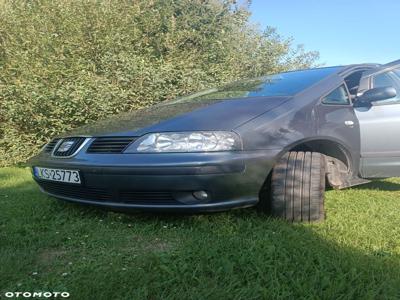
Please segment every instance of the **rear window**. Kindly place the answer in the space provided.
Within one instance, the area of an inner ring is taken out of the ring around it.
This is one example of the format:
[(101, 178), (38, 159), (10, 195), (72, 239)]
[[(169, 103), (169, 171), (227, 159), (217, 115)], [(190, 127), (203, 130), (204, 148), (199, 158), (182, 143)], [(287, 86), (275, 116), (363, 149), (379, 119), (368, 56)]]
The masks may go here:
[(320, 81), (330, 75), (338, 71), (341, 67), (331, 67), (325, 68), (313, 69), (289, 72), (265, 76), (253, 79), (245, 80), (232, 83), (219, 88), (215, 88), (203, 91), (171, 101), (164, 102), (166, 104), (178, 103), (208, 99), (228, 99), (237, 98), (258, 97), (281, 96), (292, 96)]

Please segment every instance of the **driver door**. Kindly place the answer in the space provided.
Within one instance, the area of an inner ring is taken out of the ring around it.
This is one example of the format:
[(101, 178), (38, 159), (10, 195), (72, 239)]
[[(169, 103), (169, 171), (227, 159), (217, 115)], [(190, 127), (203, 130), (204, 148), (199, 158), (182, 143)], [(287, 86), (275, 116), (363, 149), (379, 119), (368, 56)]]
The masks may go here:
[(355, 107), (355, 112), (360, 124), (361, 146), (361, 176), (364, 178), (373, 178), (400, 177), (400, 61), (395, 61), (364, 73), (360, 82), (359, 95), (368, 90), (374, 88), (391, 86), (395, 88), (397, 92), (397, 96), (393, 98), (373, 103), (372, 107)]

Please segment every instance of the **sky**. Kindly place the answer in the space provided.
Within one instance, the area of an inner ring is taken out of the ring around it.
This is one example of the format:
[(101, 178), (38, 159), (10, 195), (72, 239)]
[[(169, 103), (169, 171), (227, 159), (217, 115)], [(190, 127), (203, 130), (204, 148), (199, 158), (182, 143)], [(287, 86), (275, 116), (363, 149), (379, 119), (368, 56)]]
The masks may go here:
[(294, 37), (294, 44), (304, 44), (306, 50), (317, 50), (320, 54), (320, 62), (326, 66), (359, 63), (386, 63), (400, 58), (400, 0), (274, 0), (253, 0), (250, 9), (252, 13), (251, 21), (259, 23), (262, 28), (269, 26), (277, 28), (278, 33), (285, 37)]

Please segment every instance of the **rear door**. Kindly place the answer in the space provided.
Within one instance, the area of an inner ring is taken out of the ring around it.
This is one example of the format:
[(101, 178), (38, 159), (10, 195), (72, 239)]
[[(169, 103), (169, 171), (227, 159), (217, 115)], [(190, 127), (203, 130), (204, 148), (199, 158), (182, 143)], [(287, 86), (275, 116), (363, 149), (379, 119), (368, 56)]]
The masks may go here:
[(359, 94), (373, 88), (390, 86), (395, 88), (397, 92), (397, 96), (387, 100), (378, 102), (369, 108), (365, 107), (356, 107), (355, 112), (360, 124), (361, 142), (361, 175), (365, 178), (373, 178), (396, 177), (400, 176), (400, 60), (399, 60), (366, 72), (364, 73), (360, 82)]

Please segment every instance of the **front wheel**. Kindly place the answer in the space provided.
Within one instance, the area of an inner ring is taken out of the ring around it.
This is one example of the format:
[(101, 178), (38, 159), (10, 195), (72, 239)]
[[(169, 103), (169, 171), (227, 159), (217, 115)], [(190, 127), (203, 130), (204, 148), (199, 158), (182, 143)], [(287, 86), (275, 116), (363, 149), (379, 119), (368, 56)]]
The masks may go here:
[(289, 152), (283, 156), (273, 169), (271, 179), (271, 201), (270, 206), (272, 214), (277, 217), (285, 219), (289, 221), (302, 221), (307, 222), (323, 220), (325, 216), (324, 209), (325, 179), (326, 172), (324, 155), (316, 152)]

